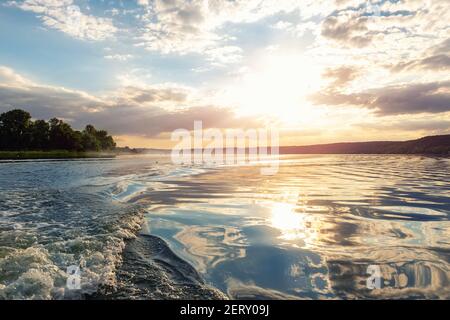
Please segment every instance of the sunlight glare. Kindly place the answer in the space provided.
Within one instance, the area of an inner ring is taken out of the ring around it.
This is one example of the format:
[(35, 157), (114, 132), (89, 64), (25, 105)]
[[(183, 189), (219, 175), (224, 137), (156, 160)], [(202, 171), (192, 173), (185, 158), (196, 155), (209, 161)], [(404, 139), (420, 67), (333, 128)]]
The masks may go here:
[(305, 221), (304, 216), (300, 214), (295, 212), (295, 207), (293, 204), (285, 203), (275, 203), (272, 208), (271, 225), (278, 229), (282, 232), (282, 238), (288, 240), (293, 240), (303, 238), (304, 233), (305, 229)]
[(301, 56), (278, 55), (280, 56), (272, 56), (263, 60), (257, 70), (244, 74), (232, 94), (239, 100), (235, 102), (239, 105), (238, 113), (242, 115), (265, 115), (271, 117), (275, 117), (283, 123), (294, 123), (304, 115), (308, 113), (309, 106), (306, 96), (318, 88), (320, 81), (320, 70)]

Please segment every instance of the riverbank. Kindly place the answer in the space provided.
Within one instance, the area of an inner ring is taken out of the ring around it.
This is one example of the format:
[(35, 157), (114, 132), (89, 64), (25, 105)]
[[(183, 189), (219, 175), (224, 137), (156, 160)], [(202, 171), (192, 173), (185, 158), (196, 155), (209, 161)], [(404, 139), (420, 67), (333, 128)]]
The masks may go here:
[(0, 151), (0, 160), (18, 160), (37, 159), (65, 159), (88, 158), (113, 158), (117, 156), (113, 153), (99, 152), (80, 152), (64, 150), (52, 150), (50, 151)]

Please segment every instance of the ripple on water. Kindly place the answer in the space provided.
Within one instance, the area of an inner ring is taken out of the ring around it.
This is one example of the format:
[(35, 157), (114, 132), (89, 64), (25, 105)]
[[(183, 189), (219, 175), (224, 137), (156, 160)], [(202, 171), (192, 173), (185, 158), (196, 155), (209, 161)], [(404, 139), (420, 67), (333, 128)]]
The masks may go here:
[[(113, 161), (95, 161), (0, 163), (0, 298), (32, 299), (73, 298), (85, 296), (115, 298), (161, 297), (166, 298), (184, 297), (191, 294), (199, 298), (224, 297), (209, 287), (214, 286), (233, 298), (314, 298), (449, 298), (450, 252), (449, 234), (450, 180), (449, 160), (407, 156), (364, 156), (360, 155), (320, 156), (309, 155), (283, 158), (277, 175), (261, 177), (259, 167), (236, 167), (210, 168), (190, 167), (174, 168), (170, 162), (147, 157), (119, 158)], [(66, 267), (74, 264), (83, 266), (82, 292), (68, 291), (66, 287)], [(367, 269), (371, 264), (377, 266), (382, 276), (382, 288), (373, 290), (366, 287)], [(182, 261), (174, 257), (163, 241), (135, 236), (141, 225), (144, 210), (148, 232), (163, 239)], [(115, 294), (98, 292), (98, 288), (110, 288)], [(141, 279), (146, 285), (141, 287), (131, 279)]]
[[(450, 180), (449, 160), (423, 157), (393, 156), (353, 156), (296, 156), (282, 161), (278, 174), (270, 177), (259, 175), (259, 168), (228, 168), (197, 176), (195, 180), (181, 180), (171, 184), (170, 188), (149, 192), (148, 197), (156, 200), (157, 205), (149, 205), (146, 216), (150, 233), (163, 237), (175, 252), (194, 265), (205, 278), (233, 298), (450, 298), (449, 241), (450, 185), (442, 182)], [(379, 266), (383, 281), (381, 289), (369, 290), (366, 285), (369, 265)]]

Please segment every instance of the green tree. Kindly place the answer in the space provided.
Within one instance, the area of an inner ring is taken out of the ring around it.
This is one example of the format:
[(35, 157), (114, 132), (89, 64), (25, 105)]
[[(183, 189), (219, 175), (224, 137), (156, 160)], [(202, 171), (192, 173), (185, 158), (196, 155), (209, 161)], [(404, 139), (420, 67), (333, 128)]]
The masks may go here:
[(50, 119), (50, 147), (54, 149), (77, 150), (81, 150), (83, 149), (81, 141), (81, 135), (73, 130), (69, 124), (63, 122), (63, 121), (56, 118)]
[(85, 130), (82, 134), (82, 144), (83, 150), (88, 151), (99, 151), (101, 148), (101, 146), (99, 142), (94, 135), (91, 134), (86, 131)]
[(109, 150), (114, 149), (116, 145), (112, 137), (108, 135), (108, 132), (104, 130), (98, 130), (95, 135), (98, 141), (99, 141), (100, 147), (103, 150)]
[(30, 137), (31, 115), (27, 112), (19, 109), (15, 109), (0, 115), (0, 128), (1, 140), (0, 144), (3, 149), (25, 149), (29, 148), (30, 144)]
[(97, 131), (96, 130), (94, 126), (90, 124), (88, 124), (85, 128), (84, 132), (85, 130), (85, 132), (94, 136), (95, 136)]
[(87, 125), (82, 132), (75, 130), (68, 124), (56, 118), (51, 119), (49, 122), (42, 120), (31, 121), (31, 116), (28, 112), (15, 109), (0, 115), (0, 149), (8, 150), (25, 150), (29, 149), (40, 150), (57, 149), (79, 151), (92, 151), (109, 150), (114, 149), (116, 145), (112, 137), (104, 130), (97, 131), (93, 125)]
[(44, 150), (49, 148), (50, 146), (50, 126), (46, 121), (42, 120), (36, 120), (31, 126), (31, 144), (30, 148), (35, 149)]
[(89, 151), (98, 151), (102, 148), (99, 142), (96, 137), (97, 132), (94, 126), (89, 124), (90, 125), (87, 125), (82, 133), (82, 143), (84, 150)]
[(98, 130), (92, 125), (87, 125), (83, 133), (83, 141), (82, 143), (85, 150), (91, 151), (110, 150), (114, 149), (116, 145), (112, 137), (108, 135), (108, 132), (104, 130)]

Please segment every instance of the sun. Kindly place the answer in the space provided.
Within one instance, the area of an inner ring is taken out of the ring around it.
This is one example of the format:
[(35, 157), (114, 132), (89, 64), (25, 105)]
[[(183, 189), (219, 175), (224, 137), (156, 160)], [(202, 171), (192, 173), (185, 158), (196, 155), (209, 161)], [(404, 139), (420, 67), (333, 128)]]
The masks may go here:
[(231, 93), (237, 106), (237, 113), (241, 115), (264, 115), (270, 117), (274, 117), (284, 123), (291, 124), (304, 117), (309, 113), (310, 109), (307, 96), (319, 88), (320, 82), (320, 69), (304, 57), (296, 55), (271, 55), (262, 59), (254, 69), (243, 74), (240, 80), (236, 82)]

